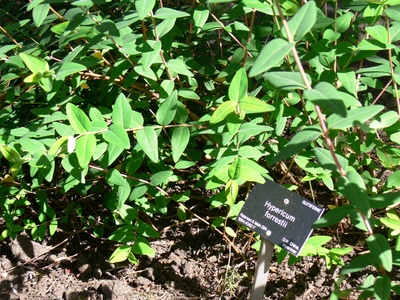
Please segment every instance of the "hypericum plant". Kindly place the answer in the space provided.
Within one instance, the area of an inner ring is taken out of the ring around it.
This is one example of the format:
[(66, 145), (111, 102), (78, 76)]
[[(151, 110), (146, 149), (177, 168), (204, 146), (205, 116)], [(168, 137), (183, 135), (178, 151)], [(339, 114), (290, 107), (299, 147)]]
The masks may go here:
[[(110, 261), (137, 261), (136, 255), (154, 255), (148, 240), (160, 236), (151, 220), (159, 215), (176, 214), (180, 222), (193, 215), (206, 222), (187, 204), (194, 199), (191, 188), (172, 189), (184, 181), (211, 191), (212, 197), (203, 200), (212, 208), (226, 207), (211, 224), (239, 252), (233, 241), (237, 233), (227, 220), (236, 218), (251, 182), (262, 183), (268, 177), (290, 185), (291, 189), (310, 190), (310, 197), (317, 201), (322, 184), (330, 191), (331, 198), (324, 202), (331, 210), (315, 225), (319, 227), (339, 225), (340, 230), (359, 230), (364, 252), (345, 264), (341, 273), (348, 274), (372, 266), (374, 270), (361, 287), (361, 297), (389, 298), (392, 293), (399, 293), (399, 284), (391, 281), (390, 273), (399, 263), (399, 217), (395, 206), (399, 203), (400, 165), (398, 43), (400, 39), (400, 1), (284, 1), (242, 0), (234, 2), (221, 0), (175, 1), (33, 0), (21, 9), (8, 2), (0, 11), (0, 119), (1, 187), (0, 215), (5, 219), (0, 239), (13, 238), (21, 231), (28, 230), (34, 239), (41, 239), (73, 221), (74, 232), (87, 231), (97, 236), (104, 236), (119, 244)], [(326, 258), (327, 266), (344, 264), (341, 258), (349, 248), (329, 249), (322, 247), (331, 237), (321, 236), (310, 240), (302, 255), (320, 255)], [(336, 290), (331, 297), (336, 299), (349, 292)], [(283, 249), (279, 254), (280, 260), (286, 255)]]

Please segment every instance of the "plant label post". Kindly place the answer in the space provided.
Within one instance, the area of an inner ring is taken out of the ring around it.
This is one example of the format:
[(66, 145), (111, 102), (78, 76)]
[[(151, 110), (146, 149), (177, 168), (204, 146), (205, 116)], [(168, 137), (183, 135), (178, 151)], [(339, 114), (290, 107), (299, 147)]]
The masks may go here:
[(268, 278), (268, 273), (275, 244), (286, 250), (297, 257), (312, 232), (312, 224), (322, 216), (324, 209), (321, 207), (297, 194), (293, 193), (275, 182), (267, 180), (265, 184), (255, 186), (251, 192), (237, 218), (237, 221), (261, 236), (261, 245), (254, 278), (250, 300), (259, 300), (263, 299), (265, 289)]

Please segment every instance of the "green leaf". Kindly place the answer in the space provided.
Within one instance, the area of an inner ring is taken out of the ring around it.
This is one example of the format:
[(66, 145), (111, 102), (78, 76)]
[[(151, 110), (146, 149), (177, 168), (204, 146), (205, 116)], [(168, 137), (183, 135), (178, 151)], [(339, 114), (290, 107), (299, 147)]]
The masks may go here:
[(121, 174), (117, 169), (113, 169), (109, 172), (108, 172), (105, 178), (106, 178), (107, 182), (108, 183), (112, 185), (120, 186), (122, 187), (126, 185), (127, 181)]
[(157, 121), (160, 125), (165, 126), (171, 123), (175, 116), (176, 110), (177, 110), (178, 94), (176, 90), (175, 89), (161, 105), (157, 111), (156, 116)]
[(266, 103), (266, 102), (257, 98), (249, 96), (245, 96), (239, 99), (239, 106), (241, 110), (245, 111), (246, 114), (259, 113), (263, 113), (275, 110), (275, 107)]
[(141, 61), (142, 63), (143, 69), (147, 69), (151, 67), (152, 65), (156, 60), (156, 59), (160, 57), (161, 43), (161, 41), (157, 41), (147, 40), (144, 44), (152, 51), (143, 51), (142, 53), (142, 57)]
[[(289, 72), (280, 71), (276, 72), (268, 72), (263, 75), (263, 77), (276, 87), (281, 89), (284, 90), (290, 90), (299, 89), (304, 90), (307, 88), (301, 75), (299, 72)], [(310, 81), (311, 83), (311, 77), (307, 74), (306, 73), (306, 77), (309, 83)]]
[(172, 19), (186, 17), (190, 16), (191, 15), (185, 12), (181, 11), (180, 11), (165, 7), (161, 8), (159, 8), (156, 12), (154, 16), (154, 18), (163, 19)]
[(21, 159), (21, 157), (17, 151), (12, 148), (8, 146), (2, 145), (0, 145), (0, 150), (2, 154), (8, 161), (12, 163), (16, 163), (20, 161)]
[(284, 147), (271, 161), (271, 164), (278, 162), (298, 153), (303, 149), (311, 144), (314, 140), (320, 136), (321, 132), (319, 127), (314, 126), (312, 127), (307, 127), (302, 130), (295, 135)]
[(211, 125), (212, 124), (215, 124), (220, 122), (226, 119), (227, 116), (231, 113), (235, 112), (236, 109), (238, 105), (235, 101), (227, 101), (223, 103), (214, 111), (214, 112), (210, 120)]
[(336, 19), (336, 32), (337, 32), (341, 33), (346, 31), (349, 29), (352, 19), (354, 16), (355, 15), (351, 12), (349, 11), (340, 16)]
[(375, 195), (369, 197), (369, 200), (371, 207), (376, 209), (385, 208), (389, 206), (395, 205), (399, 203), (400, 203), (400, 193), (396, 192), (390, 192), (388, 193)]
[(347, 113), (346, 107), (342, 98), (334, 86), (326, 82), (319, 82), (313, 89), (304, 91), (304, 96), (310, 101), (314, 104), (317, 105), (342, 117), (346, 117)]
[(385, 44), (388, 43), (388, 34), (387, 30), (384, 26), (380, 25), (377, 25), (373, 27), (366, 27), (365, 29), (368, 34), (381, 43)]
[(257, 57), (249, 73), (249, 77), (254, 77), (269, 70), (270, 69), (279, 65), (285, 56), (290, 52), (294, 45), (290, 43), (283, 39), (278, 38), (270, 41), (265, 45)]
[(357, 272), (361, 270), (374, 263), (374, 258), (372, 254), (370, 253), (366, 253), (368, 254), (363, 254), (357, 257), (352, 259), (350, 262), (345, 265), (341, 271), (341, 274), (347, 274)]
[(86, 168), (90, 162), (94, 152), (95, 152), (96, 146), (96, 138), (94, 134), (86, 134), (88, 135), (84, 135), (77, 139), (76, 143), (76, 147), (75, 149), (79, 164), (82, 169)]
[(194, 25), (199, 28), (203, 28), (204, 24), (206, 23), (209, 16), (209, 10), (203, 7), (196, 7), (196, 8), (193, 13), (193, 17)]
[(137, 131), (136, 136), (138, 142), (140, 146), (144, 152), (153, 162), (157, 163), (159, 159), (158, 142), (157, 136), (155, 130), (151, 127), (145, 127), (142, 129)]
[(384, 275), (382, 276), (377, 276), (377, 277), (374, 284), (374, 294), (376, 298), (374, 299), (379, 300), (386, 300), (390, 299), (391, 291), (391, 280), (389, 276)]
[(400, 170), (393, 172), (389, 177), (388, 177), (386, 185), (390, 188), (394, 188), (398, 189), (400, 186)]
[(43, 22), (47, 16), (50, 8), (50, 5), (47, 3), (43, 4), (41, 4), (34, 7), (32, 13), (33, 19), (36, 27), (40, 27)]
[(130, 255), (132, 247), (127, 245), (124, 245), (120, 246), (111, 254), (110, 259), (110, 263), (115, 263), (122, 262), (128, 259), (129, 254)]
[(392, 268), (392, 253), (390, 245), (386, 238), (381, 234), (378, 234), (380, 233), (369, 236), (366, 240), (369, 248), (373, 256), (386, 271), (391, 272)]
[[(289, 29), (294, 41), (298, 41), (304, 37), (311, 29), (314, 25), (316, 21), (317, 15), (317, 9), (314, 1), (309, 1), (299, 9), (293, 17), (288, 23)], [(282, 37), (287, 38), (286, 31), (282, 27)]]
[(236, 158), (233, 162), (229, 168), (228, 173), (229, 177), (233, 180), (235, 180), (239, 178), (240, 177), (241, 169), (241, 163), (239, 158)]
[(193, 74), (189, 69), (182, 59), (170, 59), (167, 63), (167, 68), (179, 74), (185, 75), (191, 77), (193, 77)]
[(365, 184), (361, 176), (355, 170), (351, 170), (345, 175), (347, 176), (342, 176), (338, 178), (337, 185), (338, 191), (349, 200), (350, 203), (368, 218), (370, 217), (371, 213), (370, 209), (368, 196), (366, 192)]
[(112, 112), (112, 117), (113, 123), (119, 125), (123, 128), (125, 129), (130, 128), (132, 121), (133, 116), (132, 115), (132, 109), (129, 103), (129, 102), (123, 93), (120, 93), (115, 102)]
[(347, 116), (343, 117), (336, 114), (331, 115), (327, 119), (327, 124), (329, 129), (333, 129), (344, 130), (351, 127), (358, 125), (363, 124), (384, 109), (384, 106), (380, 105), (376, 105), (370, 106), (350, 109), (352, 110), (347, 111)]
[(172, 134), (171, 138), (172, 156), (175, 163), (179, 161), (180, 158), (184, 151), (185, 151), (190, 139), (190, 131), (188, 127), (182, 126), (180, 127), (174, 128)]
[(103, 137), (108, 143), (113, 144), (114, 144), (125, 149), (129, 149), (130, 147), (130, 142), (128, 134), (122, 126), (117, 124), (113, 124), (109, 127), (108, 131), (103, 132)]
[(150, 13), (154, 7), (156, 2), (155, 0), (136, 0), (134, 3), (136, 10), (140, 20), (142, 20), (148, 16), (150, 15)]
[(400, 221), (395, 219), (385, 218), (381, 218), (380, 220), (384, 225), (393, 230), (400, 231)]
[(246, 71), (243, 67), (237, 71), (230, 84), (228, 91), (229, 100), (237, 102), (241, 99), (247, 95), (248, 83)]
[(345, 206), (340, 206), (330, 210), (326, 213), (318, 220), (313, 224), (313, 228), (322, 228), (326, 227), (331, 226), (338, 223), (344, 218), (345, 218), (356, 209), (353, 206), (349, 205), (343, 205)]
[(66, 111), (68, 119), (72, 127), (77, 134), (82, 134), (90, 131), (91, 127), (90, 121), (86, 114), (79, 108), (73, 104), (69, 102), (66, 106)]
[(373, 129), (381, 129), (389, 127), (393, 125), (397, 122), (399, 121), (399, 116), (397, 112), (393, 111), (389, 111), (382, 114), (382, 115), (378, 117), (370, 123), (369, 127)]
[[(314, 151), (318, 162), (323, 168), (328, 169), (334, 171), (338, 171), (337, 167), (331, 154), (329, 150), (324, 149), (320, 148), (315, 148)], [(344, 157), (336, 153), (336, 156), (340, 164), (344, 170), (347, 168), (348, 164), (348, 160)]]
[(341, 71), (337, 73), (337, 75), (339, 80), (342, 84), (345, 89), (349, 92), (354, 95), (356, 94), (356, 90), (358, 83), (356, 77), (356, 75), (354, 71)]
[(142, 255), (146, 255), (150, 257), (154, 257), (155, 256), (155, 252), (144, 238), (138, 238), (137, 240), (132, 247), (132, 252), (136, 254)]
[(170, 179), (173, 174), (173, 171), (167, 170), (165, 171), (161, 171), (154, 174), (150, 177), (150, 184), (154, 186), (163, 185), (169, 182)]
[(83, 65), (78, 63), (72, 62), (66, 62), (62, 63), (56, 74), (56, 80), (64, 80), (64, 78), (70, 75), (86, 70), (86, 66)]
[(39, 73), (43, 73), (50, 70), (48, 63), (44, 60), (40, 58), (31, 55), (24, 52), (23, 52), (19, 54), (19, 56), (23, 61), (32, 73), (36, 74)]

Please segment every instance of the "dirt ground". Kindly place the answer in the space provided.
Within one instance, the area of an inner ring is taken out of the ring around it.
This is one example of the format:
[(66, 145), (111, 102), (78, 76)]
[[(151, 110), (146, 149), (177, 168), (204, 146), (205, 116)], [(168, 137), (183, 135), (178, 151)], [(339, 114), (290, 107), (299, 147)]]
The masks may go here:
[[(256, 252), (248, 246), (251, 233), (241, 232), (234, 243), (245, 255), (240, 255), (234, 252), (219, 234), (201, 222), (193, 221), (165, 227), (160, 238), (151, 242), (156, 254), (155, 258), (139, 257), (139, 265), (125, 263), (111, 264), (107, 261), (115, 246), (107, 240), (94, 239), (87, 234), (69, 234), (58, 232), (49, 240), (42, 243), (32, 242), (25, 234), (12, 241), (1, 242), (0, 271), (0, 300), (22, 299), (79, 300), (168, 299), (248, 299), (257, 256)], [(328, 299), (339, 273), (339, 268), (326, 269), (324, 260), (317, 257), (305, 258), (290, 267), (286, 261), (278, 266), (274, 256), (264, 299)], [(342, 284), (343, 288), (351, 288), (364, 279), (348, 277)], [(357, 299), (355, 294), (345, 299)]]

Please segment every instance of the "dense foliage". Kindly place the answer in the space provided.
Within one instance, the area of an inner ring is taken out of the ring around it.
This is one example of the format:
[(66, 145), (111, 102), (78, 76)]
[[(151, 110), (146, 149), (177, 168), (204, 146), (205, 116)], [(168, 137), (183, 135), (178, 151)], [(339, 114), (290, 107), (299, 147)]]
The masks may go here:
[[(268, 178), (278, 180), (292, 189), (307, 190), (314, 201), (319, 201), (318, 193), (322, 191), (332, 196), (323, 202), (330, 210), (315, 227), (335, 226), (344, 230), (360, 231), (360, 243), (368, 249), (346, 264), (339, 258), (353, 249), (348, 247), (328, 249), (322, 246), (330, 240), (330, 236), (316, 236), (310, 239), (301, 255), (319, 255), (325, 258), (327, 266), (344, 265), (332, 299), (343, 297), (354, 291), (340, 291), (340, 282), (346, 275), (369, 267), (370, 275), (360, 288), (362, 298), (389, 299), (393, 293), (400, 294), (400, 284), (391, 281), (390, 271), (400, 264), (400, 219), (397, 205), (400, 201), (400, 164), (399, 101), (400, 66), (398, 42), (400, 38), (400, 1), (310, 1), (305, 4), (294, 0), (184, 1), (124, 0), (33, 0), (27, 4), (3, 0), (0, 11), (0, 137), (1, 180), (0, 193), (1, 239), (14, 238), (22, 231), (28, 231), (33, 239), (40, 240), (56, 233), (61, 224), (71, 223), (75, 228), (116, 242), (118, 246), (110, 260), (137, 262), (137, 255), (155, 255), (147, 240), (159, 237), (157, 229), (152, 226), (152, 218), (162, 215), (176, 215), (178, 222), (196, 216), (196, 209), (186, 204), (195, 199), (207, 203), (211, 209), (226, 207), (225, 214), (209, 222), (231, 244), (238, 231), (226, 221), (235, 218), (252, 183), (262, 183)], [(200, 200), (191, 192), (199, 187), (211, 195)], [(284, 250), (278, 250), (279, 262), (287, 255)]]

